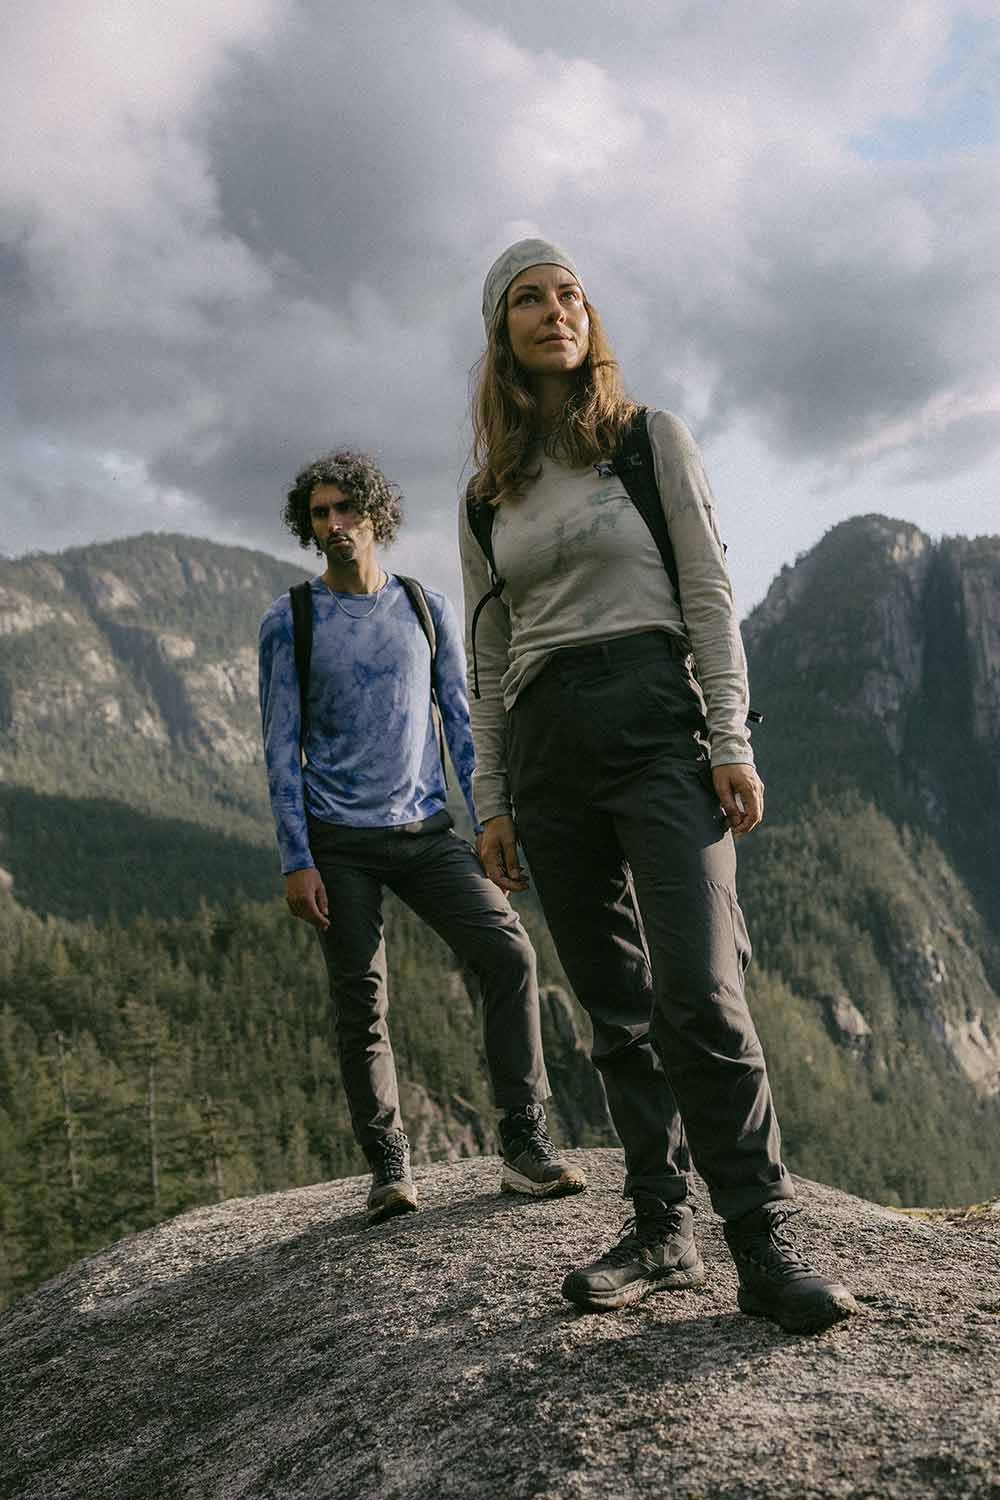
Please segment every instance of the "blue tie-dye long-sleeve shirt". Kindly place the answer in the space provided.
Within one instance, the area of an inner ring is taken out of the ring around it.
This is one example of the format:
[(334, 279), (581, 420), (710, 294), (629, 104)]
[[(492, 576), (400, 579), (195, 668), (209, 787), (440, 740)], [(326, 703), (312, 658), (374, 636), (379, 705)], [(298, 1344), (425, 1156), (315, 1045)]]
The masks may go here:
[[(283, 873), (312, 866), (306, 817), (357, 827), (389, 827), (425, 819), (446, 807), (446, 785), (431, 708), (431, 669), (429, 644), (403, 586), (391, 574), (380, 595), (333, 594), (320, 577), (311, 581), (314, 625), (305, 767), (299, 759), (300, 708), (289, 594), (283, 594), (267, 611), (260, 626), (259, 683), (265, 757)], [(474, 822), (471, 782), (474, 760), (466, 693), (464, 650), (455, 612), (444, 594), (425, 591), (438, 634), (434, 682), (450, 757)]]

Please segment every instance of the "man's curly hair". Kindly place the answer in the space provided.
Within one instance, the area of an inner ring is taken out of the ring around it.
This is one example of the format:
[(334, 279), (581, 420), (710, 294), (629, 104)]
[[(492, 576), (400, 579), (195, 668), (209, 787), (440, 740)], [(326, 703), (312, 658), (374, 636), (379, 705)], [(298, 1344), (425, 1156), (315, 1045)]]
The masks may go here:
[(336, 485), (361, 513), (371, 521), (375, 541), (387, 545), (393, 543), (402, 520), (401, 494), (398, 486), (385, 478), (371, 456), (348, 448), (342, 448), (321, 456), (300, 470), (287, 494), (283, 515), (284, 523), (305, 549), (316, 544), (310, 514), (310, 497), (315, 486), (326, 484)]

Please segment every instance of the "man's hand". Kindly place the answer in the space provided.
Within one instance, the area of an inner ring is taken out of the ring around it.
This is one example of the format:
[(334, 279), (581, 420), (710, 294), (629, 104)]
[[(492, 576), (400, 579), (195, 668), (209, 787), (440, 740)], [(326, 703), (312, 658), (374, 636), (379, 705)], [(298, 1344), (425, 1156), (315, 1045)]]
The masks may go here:
[(487, 877), (504, 892), (522, 891), (528, 888), (529, 883), (522, 870), (518, 861), (516, 832), (513, 818), (509, 815), (499, 815), (486, 820), (482, 831), (477, 838), (477, 852)]
[(752, 764), (726, 764), (715, 766), (712, 771), (713, 783), (721, 805), (726, 814), (730, 830), (735, 838), (747, 833), (762, 821), (764, 806), (764, 786)]
[(323, 931), (329, 928), (328, 903), (325, 887), (317, 869), (309, 867), (291, 872), (286, 876), (286, 901), (291, 912), (295, 917), (311, 924)]

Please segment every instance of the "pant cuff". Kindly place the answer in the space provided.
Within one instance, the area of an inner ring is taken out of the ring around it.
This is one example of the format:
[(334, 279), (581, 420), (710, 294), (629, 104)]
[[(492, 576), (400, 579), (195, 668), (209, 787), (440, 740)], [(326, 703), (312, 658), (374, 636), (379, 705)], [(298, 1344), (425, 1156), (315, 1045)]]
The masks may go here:
[(796, 1195), (791, 1178), (786, 1174), (775, 1183), (737, 1189), (729, 1189), (711, 1194), (714, 1210), (728, 1222), (733, 1222), (759, 1209), (769, 1202), (793, 1200)]
[(637, 1193), (658, 1198), (668, 1204), (682, 1203), (688, 1198), (690, 1189), (689, 1179), (682, 1175), (658, 1176), (640, 1174), (635, 1176), (627, 1175), (622, 1194), (623, 1199), (633, 1199)]
[(502, 1112), (524, 1108), (527, 1104), (544, 1104), (553, 1096), (547, 1086), (534, 1089), (511, 1091), (504, 1091), (503, 1096), (497, 1095), (494, 1099), (494, 1107)]

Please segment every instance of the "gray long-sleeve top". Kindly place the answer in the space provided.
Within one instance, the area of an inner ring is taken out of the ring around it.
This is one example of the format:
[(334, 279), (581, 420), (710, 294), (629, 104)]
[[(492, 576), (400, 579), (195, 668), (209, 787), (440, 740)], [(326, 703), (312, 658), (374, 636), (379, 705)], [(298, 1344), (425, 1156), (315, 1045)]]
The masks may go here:
[[(481, 698), (469, 702), (476, 757), (473, 790), (479, 821), (511, 811), (506, 764), (506, 712), (556, 650), (659, 628), (679, 635), (693, 651), (706, 705), (712, 764), (753, 763), (746, 722), (748, 695), (746, 661), (712, 495), (697, 446), (685, 425), (671, 413), (655, 409), (647, 417), (659, 491), (677, 563), (680, 598), (675, 594), (652, 536), (618, 478), (593, 468), (573, 469), (540, 454), (541, 473), (520, 498), (499, 504), (493, 530), (494, 556), (505, 585), (501, 601), (491, 601), (480, 616), (476, 641)], [(463, 499), (460, 509), (460, 544), (465, 594), (467, 653), (471, 664), (470, 624), (475, 606), (491, 586), (486, 560), (469, 526)]]

